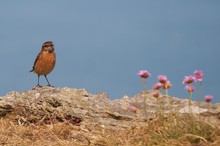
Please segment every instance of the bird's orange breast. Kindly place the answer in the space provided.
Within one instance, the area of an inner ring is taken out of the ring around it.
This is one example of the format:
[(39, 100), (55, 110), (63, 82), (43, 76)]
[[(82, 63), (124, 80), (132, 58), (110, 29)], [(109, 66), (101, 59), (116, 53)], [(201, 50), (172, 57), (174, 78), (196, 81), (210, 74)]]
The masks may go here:
[(56, 55), (53, 51), (52, 53), (47, 52), (43, 52), (39, 57), (34, 66), (34, 72), (39, 75), (46, 75), (48, 74), (54, 69), (56, 61)]

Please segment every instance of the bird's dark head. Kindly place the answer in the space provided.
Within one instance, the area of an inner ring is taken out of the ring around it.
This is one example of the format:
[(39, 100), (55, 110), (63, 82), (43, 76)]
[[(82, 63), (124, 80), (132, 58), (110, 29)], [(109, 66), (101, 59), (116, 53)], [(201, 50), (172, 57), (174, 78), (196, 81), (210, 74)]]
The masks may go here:
[(42, 51), (44, 51), (52, 53), (54, 50), (54, 45), (52, 41), (49, 41), (45, 42), (42, 46)]

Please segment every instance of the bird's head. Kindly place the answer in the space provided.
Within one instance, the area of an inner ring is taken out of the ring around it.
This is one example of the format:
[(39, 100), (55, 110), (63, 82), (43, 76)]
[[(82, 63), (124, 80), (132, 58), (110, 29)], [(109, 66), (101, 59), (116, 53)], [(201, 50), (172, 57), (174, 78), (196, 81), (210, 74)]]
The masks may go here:
[(54, 51), (54, 45), (52, 41), (49, 41), (45, 42), (42, 46), (42, 51), (45, 51), (51, 53)]

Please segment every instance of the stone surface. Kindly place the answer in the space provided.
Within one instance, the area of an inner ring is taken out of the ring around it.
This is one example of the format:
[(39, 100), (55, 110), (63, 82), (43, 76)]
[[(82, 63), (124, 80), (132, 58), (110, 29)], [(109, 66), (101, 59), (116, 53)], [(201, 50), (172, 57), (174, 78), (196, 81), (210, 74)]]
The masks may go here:
[(208, 109), (206, 108), (201, 108), (197, 106), (191, 105), (193, 106), (186, 106), (178, 111), (181, 113), (189, 113), (200, 114), (208, 111)]
[[(188, 99), (181, 99), (174, 97), (168, 97), (161, 95), (157, 98), (153, 97), (155, 92), (151, 91), (139, 93), (132, 97), (124, 96), (123, 98), (111, 100), (108, 97), (107, 93), (101, 93), (93, 94), (89, 93), (84, 89), (62, 88), (42, 87), (22, 92), (10, 92), (6, 95), (0, 98), (0, 117), (3, 118), (12, 120), (16, 123), (22, 125), (37, 125), (54, 123), (59, 122), (66, 122), (74, 125), (79, 126), (81, 133), (90, 141), (95, 141), (99, 137), (98, 133), (106, 129), (114, 129), (121, 130), (131, 127), (146, 124), (146, 121), (152, 120), (154, 118), (156, 113), (164, 111), (164, 113), (169, 113), (171, 109), (172, 112), (189, 113), (188, 103)], [(213, 124), (220, 126), (220, 103), (212, 104), (192, 102), (192, 113), (200, 114), (203, 119), (209, 118)]]
[[(55, 88), (45, 86), (47, 87), (36, 88), (32, 90), (21, 92), (9, 92), (7, 95), (0, 98), (0, 115), (1, 117), (13, 115), (17, 115), (30, 122), (36, 122), (43, 119), (52, 119), (57, 118), (63, 121), (67, 117), (78, 117), (84, 121), (88, 120), (101, 125), (105, 125), (106, 128), (121, 120), (126, 121), (127, 127), (131, 125), (135, 122), (128, 122), (137, 120), (140, 121), (146, 121), (157, 112), (164, 108), (167, 113), (170, 109), (170, 105), (172, 105), (172, 110), (177, 111), (181, 113), (189, 113), (188, 103), (188, 99), (181, 99), (174, 97), (166, 97), (161, 95), (160, 99), (153, 97), (154, 91), (151, 91), (139, 93), (133, 97), (124, 96), (123, 98), (119, 99), (109, 100), (107, 93), (100, 93), (94, 94), (88, 93), (85, 89), (61, 88)], [(219, 115), (220, 111), (220, 103), (214, 104), (200, 103), (198, 108), (198, 103), (194, 102), (191, 108), (192, 112), (197, 114), (202, 113), (208, 112), (213, 115)], [(122, 127), (126, 127), (124, 124)], [(169, 100), (171, 104), (169, 104)], [(29, 115), (33, 115), (30, 117)], [(120, 124), (117, 126), (121, 126)]]

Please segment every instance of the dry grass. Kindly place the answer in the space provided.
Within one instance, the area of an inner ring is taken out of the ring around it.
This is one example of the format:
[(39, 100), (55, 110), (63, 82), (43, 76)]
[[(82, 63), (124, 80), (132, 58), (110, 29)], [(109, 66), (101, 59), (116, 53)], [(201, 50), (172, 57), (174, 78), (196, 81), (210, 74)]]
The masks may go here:
[(102, 140), (103, 145), (111, 145), (142, 146), (151, 146), (155, 145), (164, 146), (220, 146), (220, 129), (217, 127), (210, 124), (206, 122), (200, 121), (192, 115), (178, 115), (173, 119), (169, 119), (162, 117), (156, 119), (143, 126), (133, 127), (123, 132), (117, 132), (117, 134), (110, 134), (114, 132), (105, 133), (108, 135), (104, 142)]
[(81, 143), (87, 146), (88, 142), (84, 136), (80, 136), (79, 129), (79, 127), (68, 124), (62, 123), (57, 123), (56, 125), (52, 125), (32, 126), (26, 126), (14, 124), (14, 123), (7, 120), (0, 119), (0, 145), (15, 146), (13, 145), (22, 146), (38, 146), (36, 145), (45, 146), (53, 146), (74, 145), (79, 145), (79, 141), (85, 141)]
[(34, 146), (38, 145), (43, 146), (70, 146), (74, 145), (81, 146), (79, 145), (120, 146), (150, 146), (154, 145), (165, 146), (218, 146), (220, 143), (220, 130), (219, 128), (208, 123), (203, 121), (200, 121), (195, 117), (191, 115), (179, 115), (171, 119), (168, 119), (163, 117), (159, 117), (141, 126), (132, 127), (123, 131), (119, 131), (107, 130), (96, 129), (96, 140), (91, 142), (91, 138), (94, 132), (89, 130), (86, 132), (82, 130), (80, 126), (75, 126), (70, 124), (62, 123), (57, 123), (53, 125), (47, 125), (45, 124), (40, 126), (28, 125), (20, 125), (9, 120), (5, 119), (0, 119), (0, 145), (11, 146), (17, 145), (18, 146)]

